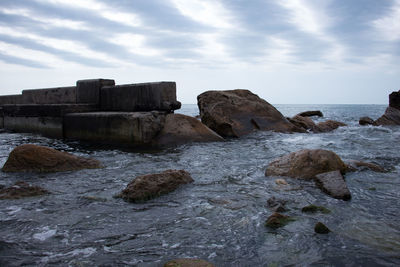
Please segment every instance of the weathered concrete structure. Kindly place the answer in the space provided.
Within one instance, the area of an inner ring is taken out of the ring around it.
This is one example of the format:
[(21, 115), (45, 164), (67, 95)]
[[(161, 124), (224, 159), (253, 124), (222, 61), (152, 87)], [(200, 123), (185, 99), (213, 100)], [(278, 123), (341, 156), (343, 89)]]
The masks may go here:
[[(74, 139), (99, 143), (135, 146), (165, 146), (167, 141), (172, 144), (195, 141), (219, 141), (224, 140), (204, 125), (197, 126), (193, 123), (179, 124), (181, 129), (170, 129), (166, 132), (163, 128), (171, 124), (171, 116), (166, 126), (167, 115), (180, 108), (181, 104), (176, 98), (176, 82), (163, 82), (116, 85), (114, 80), (106, 79), (77, 80), (76, 86), (53, 88), (23, 90), (21, 95), (0, 96), (0, 128), (10, 131), (33, 133), (38, 133), (50, 137)], [(192, 121), (183, 115), (175, 119), (182, 121)]]

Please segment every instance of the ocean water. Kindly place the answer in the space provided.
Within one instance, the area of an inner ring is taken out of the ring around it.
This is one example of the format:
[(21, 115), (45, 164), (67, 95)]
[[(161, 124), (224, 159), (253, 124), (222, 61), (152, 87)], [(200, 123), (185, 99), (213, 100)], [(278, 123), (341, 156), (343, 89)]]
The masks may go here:
[[(239, 139), (231, 139), (224, 142), (189, 144), (160, 151), (148, 152), (95, 147), (75, 142), (50, 139), (30, 134), (0, 133), (0, 166), (4, 164), (10, 151), (18, 145), (26, 143), (45, 145), (81, 156), (97, 158), (105, 165), (104, 169), (44, 174), (8, 174), (0, 172), (0, 184), (9, 185), (21, 180), (47, 188), (52, 194), (40, 197), (0, 201), (0, 266), (162, 266), (165, 261), (175, 258), (190, 257), (202, 258), (220, 266), (400, 266), (400, 176), (400, 127), (363, 127), (358, 125), (359, 116), (369, 116), (376, 120), (386, 110), (384, 105), (275, 105), (286, 117), (308, 110), (321, 110), (325, 116), (316, 120), (334, 119), (347, 123), (348, 127), (340, 128), (332, 132), (319, 134), (258, 132)], [(289, 186), (278, 185), (273, 181), (278, 177), (264, 177), (267, 164), (277, 157), (303, 148), (320, 148), (334, 151), (344, 160), (354, 159), (374, 162), (388, 169), (388, 173), (377, 173), (367, 170), (346, 174), (346, 180), (352, 195), (352, 201), (336, 200), (324, 194), (311, 182), (285, 178)], [(167, 169), (186, 169), (196, 181), (169, 194), (141, 204), (132, 204), (113, 198), (137, 175), (160, 172)], [(284, 227), (274, 230), (265, 227), (264, 222), (273, 213), (267, 206), (267, 200), (273, 196), (287, 200), (288, 214), (296, 219)], [(310, 204), (322, 205), (331, 210), (330, 214), (303, 214), (301, 208)], [(314, 234), (314, 226), (320, 220), (333, 231), (327, 235)], [(194, 116), (198, 114), (197, 105), (185, 105), (177, 112)]]

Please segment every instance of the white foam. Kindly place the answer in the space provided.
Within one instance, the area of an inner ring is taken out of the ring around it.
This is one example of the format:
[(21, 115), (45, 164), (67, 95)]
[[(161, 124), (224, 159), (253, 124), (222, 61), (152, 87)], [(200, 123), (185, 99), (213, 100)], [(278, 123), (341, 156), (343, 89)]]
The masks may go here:
[(9, 215), (12, 215), (22, 210), (22, 208), (17, 206), (11, 206), (6, 208), (8, 209), (6, 210), (10, 211), (6, 213)]
[(48, 228), (50, 227), (44, 227), (42, 232), (34, 234), (33, 237), (33, 238), (38, 240), (43, 241), (55, 235), (57, 231), (58, 230), (50, 229)]

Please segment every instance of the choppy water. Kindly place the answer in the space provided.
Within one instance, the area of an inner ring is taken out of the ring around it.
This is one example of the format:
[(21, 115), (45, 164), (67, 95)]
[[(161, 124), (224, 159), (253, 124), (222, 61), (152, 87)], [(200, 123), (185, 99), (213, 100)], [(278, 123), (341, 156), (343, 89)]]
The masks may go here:
[[(288, 134), (260, 132), (241, 138), (218, 143), (192, 144), (153, 153), (92, 148), (75, 142), (67, 142), (26, 134), (0, 133), (0, 166), (4, 164), (9, 153), (15, 146), (26, 143), (34, 143), (98, 159), (105, 165), (104, 169), (48, 174), (12, 174), (0, 173), (0, 183), (9, 186), (20, 179), (50, 190), (53, 194), (41, 197), (0, 201), (0, 266), (161, 266), (165, 261), (173, 258), (190, 257), (202, 258), (221, 266), (285, 266), (290, 265), (311, 266), (400, 266), (400, 260), (400, 176), (400, 127), (358, 127), (358, 118), (366, 115), (376, 119), (385, 111), (385, 105), (276, 105), (284, 115), (291, 116), (301, 111), (319, 109), (324, 113), (326, 119), (335, 119), (350, 124), (331, 133), (315, 134)], [(364, 171), (347, 174), (346, 179), (353, 199), (348, 202), (334, 199), (324, 194), (311, 183), (287, 178), (289, 186), (277, 186), (273, 178), (264, 176), (265, 168), (275, 157), (304, 148), (321, 148), (334, 151), (344, 159), (357, 159), (375, 162), (390, 170), (387, 174)], [(167, 169), (184, 169), (190, 172), (195, 182), (169, 194), (142, 204), (132, 204), (113, 198), (137, 175), (159, 172)], [(287, 213), (297, 220), (278, 230), (266, 229), (264, 222), (272, 212), (266, 205), (267, 199), (273, 196), (289, 200)], [(331, 210), (330, 214), (303, 214), (300, 209), (307, 204), (323, 205)], [(327, 235), (316, 235), (313, 229), (317, 221), (323, 221), (333, 232)], [(184, 105), (181, 112), (191, 115), (199, 114), (195, 105)]]

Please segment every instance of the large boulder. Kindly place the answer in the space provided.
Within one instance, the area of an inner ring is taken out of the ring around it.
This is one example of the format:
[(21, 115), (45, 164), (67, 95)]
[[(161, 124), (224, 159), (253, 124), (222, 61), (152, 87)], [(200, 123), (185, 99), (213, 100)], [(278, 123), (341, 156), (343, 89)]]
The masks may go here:
[(346, 124), (338, 121), (330, 120), (326, 120), (328, 121), (320, 122), (315, 126), (317, 126), (315, 131), (314, 129), (314, 132), (329, 132), (334, 130), (342, 126), (347, 126)]
[(250, 133), (256, 130), (268, 131), (269, 130), (279, 132), (305, 132), (291, 123), (275, 108), (267, 102), (248, 90), (236, 89), (238, 90), (216, 91), (208, 91), (201, 94), (197, 97), (201, 120), (203, 123), (223, 137), (239, 137)]
[(43, 195), (49, 193), (47, 190), (37, 186), (30, 185), (24, 182), (20, 181), (9, 187), (6, 187), (0, 188), (0, 199), (18, 199), (26, 197), (31, 197)]
[(318, 131), (317, 126), (311, 118), (298, 115), (288, 119), (291, 123), (300, 128), (302, 128), (308, 131)]
[(363, 116), (365, 117), (361, 117), (359, 120), (359, 125), (363, 125), (361, 126), (368, 125), (374, 125), (374, 120), (369, 117)]
[(64, 152), (58, 151), (54, 149), (46, 147), (30, 144), (25, 144), (17, 147), (10, 153), (8, 158), (2, 169), (3, 172), (53, 172), (70, 171), (84, 169), (102, 168), (98, 160), (80, 157)]
[(395, 91), (390, 94), (389, 97), (389, 106), (400, 110), (400, 90), (396, 92)]
[(130, 182), (127, 186), (121, 193), (116, 196), (122, 198), (126, 201), (132, 202), (136, 202), (145, 201), (176, 190), (180, 185), (189, 183), (193, 182), (193, 180), (189, 173), (183, 170), (167, 170), (161, 173), (144, 175), (136, 177), (133, 181)]
[(160, 146), (166, 146), (175, 145), (192, 142), (204, 142), (223, 141), (224, 139), (205, 125), (195, 118), (181, 114), (167, 114), (165, 121), (164, 126), (158, 135), (155, 139), (155, 145)]
[(383, 125), (381, 126), (388, 125), (400, 125), (400, 90), (396, 92), (392, 92), (389, 96), (389, 105), (388, 107), (385, 111), (384, 115), (383, 115), (375, 121), (375, 125)]
[(295, 178), (308, 179), (314, 179), (317, 174), (338, 170), (344, 174), (346, 170), (346, 164), (342, 161), (338, 155), (331, 151), (319, 149), (313, 150), (305, 149), (285, 155), (272, 161), (267, 168), (265, 174), (267, 176), (287, 176)]
[(315, 111), (308, 111), (302, 112), (296, 115), (298, 115), (304, 117), (309, 117), (314, 116), (323, 117), (323, 115), (321, 111), (317, 110)]
[(315, 177), (315, 182), (317, 185), (322, 191), (335, 198), (345, 200), (349, 200), (351, 199), (351, 195), (349, 190), (344, 179), (344, 178), (340, 172), (341, 171), (335, 170), (337, 171), (333, 171), (324, 173), (317, 174)]

